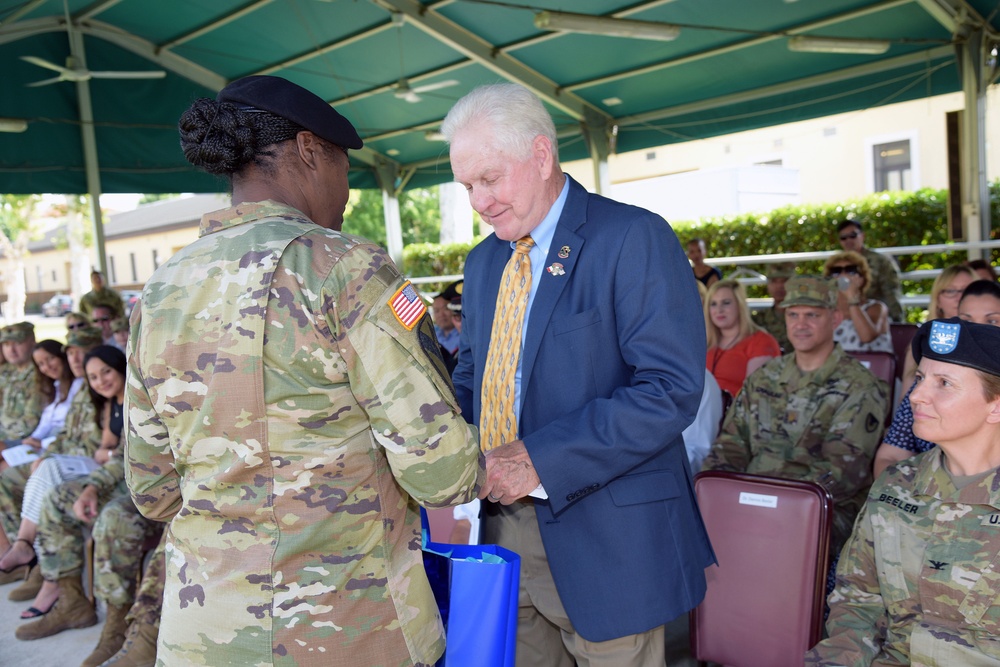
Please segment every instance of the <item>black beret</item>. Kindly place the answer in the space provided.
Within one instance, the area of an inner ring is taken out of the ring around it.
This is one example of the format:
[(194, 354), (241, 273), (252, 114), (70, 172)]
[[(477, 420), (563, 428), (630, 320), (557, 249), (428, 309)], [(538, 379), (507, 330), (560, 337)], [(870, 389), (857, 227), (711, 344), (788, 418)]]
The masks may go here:
[(969, 322), (956, 317), (951, 319), (935, 320), (924, 323), (915, 335), (912, 342), (912, 352), (917, 363), (924, 357), (968, 367), (993, 375), (1000, 376), (1000, 327)]
[(320, 97), (300, 86), (280, 77), (255, 75), (232, 81), (217, 94), (217, 101), (243, 105), (270, 112), (295, 123), (329, 142), (348, 149), (359, 149), (363, 147), (363, 143), (353, 125)]
[(441, 292), (433, 298), (442, 298), (449, 302), (450, 302), (457, 297), (461, 297), (462, 294), (464, 281), (460, 280), (450, 284)]

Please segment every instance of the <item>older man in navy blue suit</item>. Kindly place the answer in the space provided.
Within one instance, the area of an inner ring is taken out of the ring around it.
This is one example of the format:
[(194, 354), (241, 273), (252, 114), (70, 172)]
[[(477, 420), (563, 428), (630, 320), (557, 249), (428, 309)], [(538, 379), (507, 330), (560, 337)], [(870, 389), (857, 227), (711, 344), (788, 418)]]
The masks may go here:
[(683, 251), (668, 224), (654, 213), (589, 194), (560, 170), (554, 124), (539, 100), (522, 86), (504, 84), (477, 89), (458, 102), (443, 123), (456, 180), (466, 185), (473, 207), (495, 232), (471, 251), (466, 264), (460, 356), (453, 380), (467, 420), (480, 424), (484, 381), (501, 278), (516, 242), (529, 234), (534, 243), (529, 252), (531, 279), (516, 368), (513, 414), (517, 436), (488, 452), (483, 536), (522, 554), (517, 664), (521, 667), (663, 665), (665, 623), (698, 605), (705, 591), (704, 568), (715, 561), (696, 504), (681, 433), (697, 413), (704, 375), (705, 334), (698, 295)]

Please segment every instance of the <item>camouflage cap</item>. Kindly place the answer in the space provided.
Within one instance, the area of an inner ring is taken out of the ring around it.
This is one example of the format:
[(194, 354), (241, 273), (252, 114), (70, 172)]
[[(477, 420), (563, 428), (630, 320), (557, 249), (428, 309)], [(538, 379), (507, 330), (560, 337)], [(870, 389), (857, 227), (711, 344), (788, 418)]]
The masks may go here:
[(919, 362), (924, 357), (972, 368), (996, 376), (1000, 376), (1000, 328), (992, 325), (974, 323), (955, 317), (950, 319), (929, 321), (922, 325), (912, 340), (911, 348), (915, 361)]
[(113, 333), (123, 332), (129, 330), (129, 323), (126, 318), (120, 317), (121, 318), (116, 318), (111, 321), (110, 326)]
[(795, 264), (790, 262), (786, 262), (782, 263), (769, 264), (766, 275), (767, 279), (790, 278), (795, 275)]
[(818, 276), (803, 275), (805, 276), (793, 276), (786, 284), (786, 297), (781, 306), (786, 308), (796, 306), (802, 306), (823, 307), (832, 309), (836, 307), (837, 301), (837, 293), (834, 282)]
[(0, 330), (0, 342), (22, 342), (33, 339), (34, 331), (34, 324), (24, 321), (7, 326)]
[(103, 332), (99, 328), (90, 325), (69, 331), (67, 337), (67, 347), (72, 346), (83, 348), (89, 348), (103, 343)]

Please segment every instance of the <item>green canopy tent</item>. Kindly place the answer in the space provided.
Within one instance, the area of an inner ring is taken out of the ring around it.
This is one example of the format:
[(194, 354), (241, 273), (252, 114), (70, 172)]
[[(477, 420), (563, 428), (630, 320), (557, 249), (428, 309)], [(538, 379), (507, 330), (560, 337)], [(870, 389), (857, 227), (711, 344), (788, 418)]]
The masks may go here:
[[(218, 180), (191, 170), (178, 149), (175, 121), (193, 98), (213, 94), (229, 81), (250, 74), (276, 74), (296, 81), (325, 98), (357, 126), (367, 146), (352, 154), (351, 187), (381, 187), (386, 204), (390, 254), (402, 253), (395, 196), (402, 190), (451, 180), (446, 148), (434, 135), (453, 102), (477, 84), (516, 81), (538, 92), (556, 118), (563, 161), (592, 157), (599, 187), (608, 186), (607, 155), (962, 90), (966, 93), (963, 151), (966, 176), (963, 198), (969, 240), (980, 240), (989, 224), (981, 146), (985, 87), (995, 81), (1000, 7), (999, 0), (642, 0), (535, 0), (528, 5), (489, 0), (25, 0), (0, 0), (0, 193), (203, 192), (224, 189)], [(99, 253), (103, 257), (99, 212), (94, 207)], [(63, 80), (35, 87), (31, 83), (60, 76)]]

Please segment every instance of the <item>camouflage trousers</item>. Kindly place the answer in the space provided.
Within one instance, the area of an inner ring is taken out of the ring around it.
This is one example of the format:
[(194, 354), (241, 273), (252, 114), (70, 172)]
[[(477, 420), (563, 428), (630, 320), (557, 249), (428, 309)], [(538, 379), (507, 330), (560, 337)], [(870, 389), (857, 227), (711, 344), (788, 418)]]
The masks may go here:
[(151, 555), (148, 561), (133, 604), (126, 619), (129, 624), (136, 622), (158, 628), (160, 620), (165, 580), (165, 545), (167, 533), (163, 530), (158, 545)]
[[(148, 536), (153, 534), (159, 525), (144, 518), (135, 507), (128, 493), (120, 486), (99, 496), (99, 515), (92, 528), (94, 544), (94, 580), (95, 596), (114, 606), (129, 605), (133, 603), (137, 575), (142, 564), (142, 547)], [(73, 511), (73, 506), (85, 486), (83, 480), (75, 480), (61, 484), (51, 491), (43, 503), (38, 530), (39, 563), (43, 577), (48, 580), (55, 580), (82, 572), (84, 562), (83, 555), (85, 541), (84, 530), (86, 524), (78, 519)]]
[(21, 520), (21, 510), (25, 486), (31, 473), (31, 463), (5, 469), (0, 476), (0, 525), (12, 543), (16, 539)]

